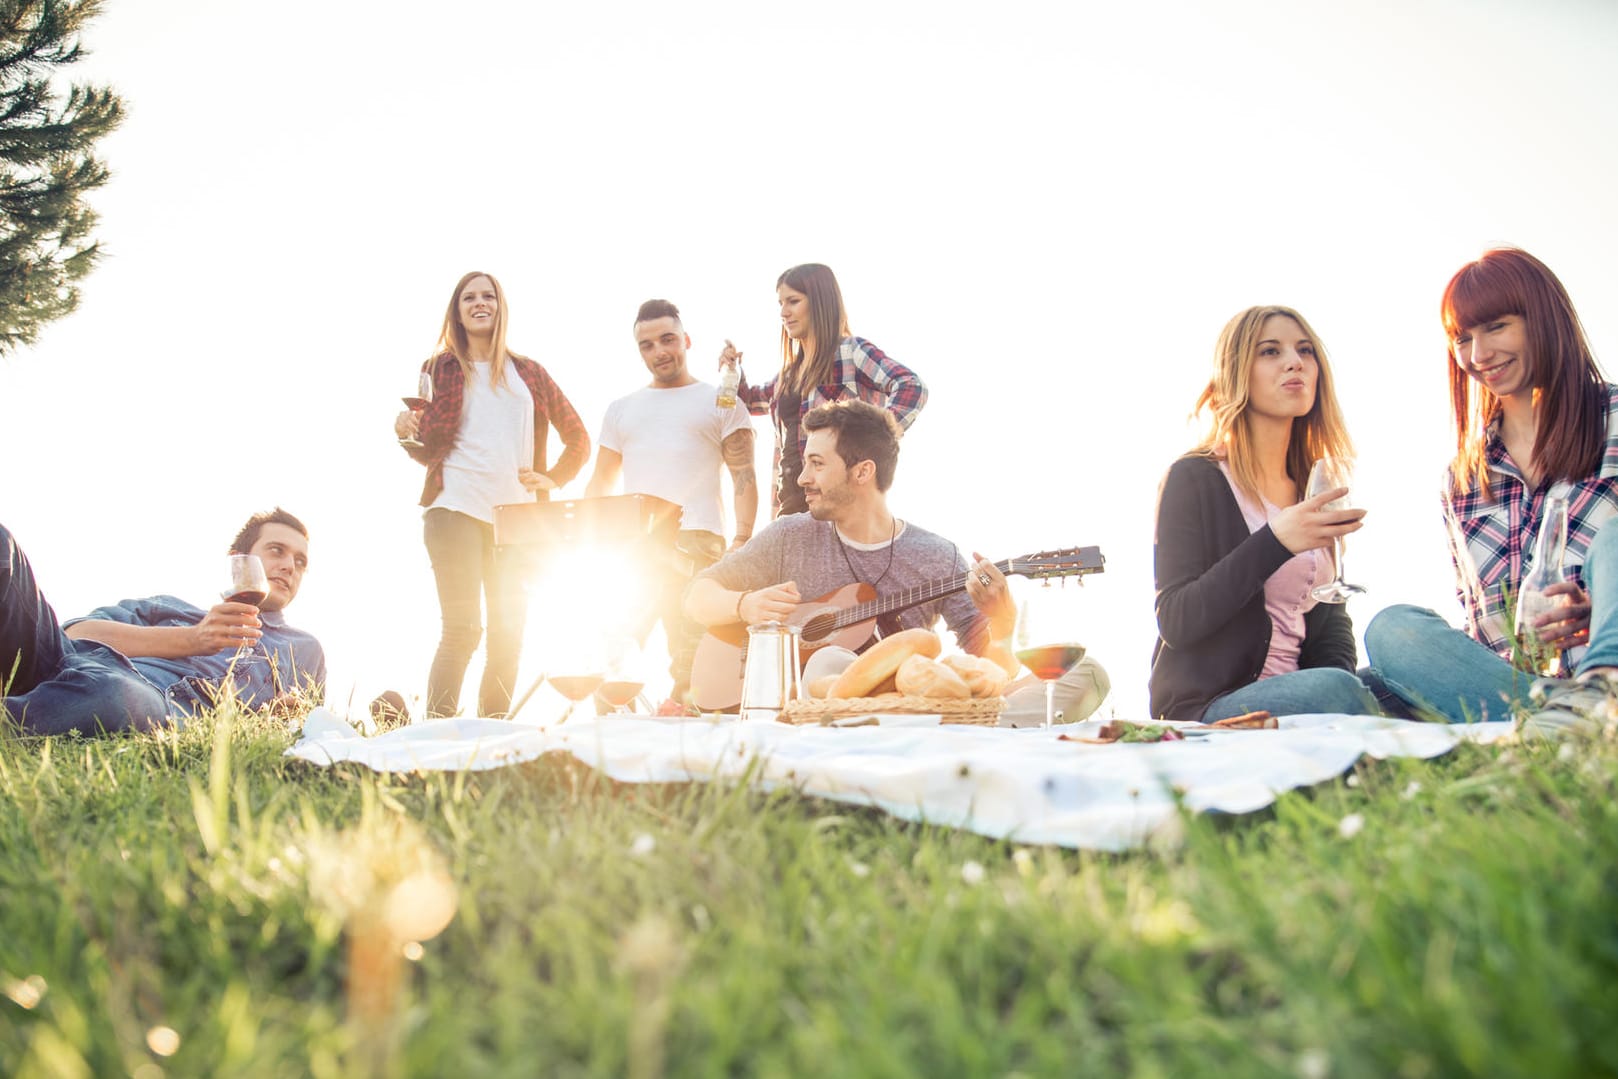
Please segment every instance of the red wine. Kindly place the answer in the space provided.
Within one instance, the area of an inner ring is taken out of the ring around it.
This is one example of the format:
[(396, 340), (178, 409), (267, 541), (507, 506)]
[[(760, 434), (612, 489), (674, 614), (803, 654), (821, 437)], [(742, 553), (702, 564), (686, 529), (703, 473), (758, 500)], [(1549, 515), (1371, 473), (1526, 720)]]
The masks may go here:
[(576, 702), (584, 700), (602, 686), (604, 680), (598, 675), (587, 675), (583, 676), (552, 676), (547, 679), (556, 690), (569, 700)]
[(1086, 651), (1085, 646), (1074, 644), (1058, 644), (1018, 649), (1015, 654), (1017, 659), (1039, 679), (1049, 681), (1056, 679), (1071, 669), (1082, 659)]
[(236, 592), (228, 597), (227, 602), (243, 603), (259, 607), (267, 597), (267, 592), (249, 589)]
[(617, 707), (628, 705), (641, 691), (645, 687), (642, 681), (604, 681), (599, 688), (598, 693), (608, 704)]
[(421, 411), (425, 409), (429, 403), (427, 399), (420, 397), (402, 397), (401, 399), (407, 408), (413, 411)]

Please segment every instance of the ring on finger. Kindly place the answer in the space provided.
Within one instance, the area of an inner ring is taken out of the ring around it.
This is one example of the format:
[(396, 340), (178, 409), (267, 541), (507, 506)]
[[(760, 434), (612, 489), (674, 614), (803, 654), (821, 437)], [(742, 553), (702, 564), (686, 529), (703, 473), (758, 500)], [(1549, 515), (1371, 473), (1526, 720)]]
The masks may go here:
[(985, 587), (991, 586), (991, 578), (985, 573), (978, 573), (978, 581)]

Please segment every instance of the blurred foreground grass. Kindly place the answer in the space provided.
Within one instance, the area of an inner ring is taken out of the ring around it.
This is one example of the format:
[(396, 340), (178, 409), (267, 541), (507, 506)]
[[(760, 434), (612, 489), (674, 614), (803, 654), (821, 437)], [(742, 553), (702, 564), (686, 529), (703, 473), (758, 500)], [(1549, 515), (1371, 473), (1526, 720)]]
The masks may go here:
[(282, 759), (286, 730), (251, 715), (221, 714), (173, 736), (0, 741), (0, 1076), (871, 1075), (1589, 1076), (1618, 1074), (1618, 1048), (1605, 1026), (1618, 1011), (1618, 747), (1462, 749), (1440, 760), (1366, 763), (1348, 779), (1284, 797), (1265, 815), (1187, 818), (1179, 842), (1121, 857), (1022, 847), (795, 796), (719, 786), (619, 786), (558, 757), (478, 775), (379, 776), (349, 766), (324, 771)]

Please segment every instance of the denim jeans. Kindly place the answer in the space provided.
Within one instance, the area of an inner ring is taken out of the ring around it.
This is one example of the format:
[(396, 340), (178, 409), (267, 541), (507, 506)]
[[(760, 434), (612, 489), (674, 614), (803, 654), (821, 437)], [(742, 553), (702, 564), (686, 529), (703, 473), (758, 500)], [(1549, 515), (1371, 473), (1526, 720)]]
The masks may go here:
[(518, 551), (496, 551), (492, 525), (455, 511), (436, 508), (427, 510), (424, 519), (424, 538), (435, 577), (442, 619), (441, 638), (429, 672), (426, 709), (429, 718), (456, 715), (467, 666), (483, 634), (483, 609), (487, 606), (488, 632), (484, 670), (479, 692), (478, 715), (499, 718), (509, 713), (520, 656), (527, 604), (523, 555)]
[[(1374, 677), (1411, 706), (1438, 714), (1451, 723), (1510, 719), (1514, 709), (1526, 705), (1535, 675), (1515, 669), (1507, 660), (1453, 627), (1433, 611), (1409, 605), (1397, 605), (1380, 612), (1365, 629), (1366, 650)], [(1592, 601), (1590, 645), (1578, 663), (1578, 672), (1598, 667), (1618, 667), (1618, 529), (1607, 528), (1596, 534), (1583, 567), (1584, 583)]]
[(1216, 698), (1207, 705), (1202, 717), (1203, 722), (1208, 723), (1262, 709), (1276, 716), (1319, 713), (1359, 715), (1377, 715), (1381, 712), (1374, 695), (1354, 673), (1334, 667), (1301, 669), (1261, 679)]
[(27, 734), (58, 735), (76, 731), (88, 735), (126, 729), (146, 730), (167, 722), (164, 696), (140, 675), (120, 652), (96, 642), (71, 640), (63, 632), (58, 618), (39, 590), (28, 561), (8, 530), (0, 525), (0, 692), (0, 709)]

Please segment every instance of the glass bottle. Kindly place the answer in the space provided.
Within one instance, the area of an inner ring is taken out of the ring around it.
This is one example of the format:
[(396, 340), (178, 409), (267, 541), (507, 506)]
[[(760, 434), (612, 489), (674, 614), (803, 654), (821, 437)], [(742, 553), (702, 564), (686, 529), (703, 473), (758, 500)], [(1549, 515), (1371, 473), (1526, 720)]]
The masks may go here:
[(737, 391), (740, 379), (739, 363), (731, 362), (723, 365), (721, 370), (720, 383), (716, 399), (716, 406), (722, 409), (734, 408), (737, 403)]
[(1560, 650), (1541, 641), (1534, 624), (1538, 617), (1566, 603), (1567, 596), (1545, 594), (1547, 588), (1562, 581), (1567, 529), (1568, 506), (1564, 496), (1554, 495), (1547, 498), (1533, 546), (1529, 571), (1519, 583), (1515, 613), (1515, 633), (1520, 657), (1529, 667), (1548, 677), (1557, 673), (1561, 658)]

